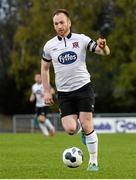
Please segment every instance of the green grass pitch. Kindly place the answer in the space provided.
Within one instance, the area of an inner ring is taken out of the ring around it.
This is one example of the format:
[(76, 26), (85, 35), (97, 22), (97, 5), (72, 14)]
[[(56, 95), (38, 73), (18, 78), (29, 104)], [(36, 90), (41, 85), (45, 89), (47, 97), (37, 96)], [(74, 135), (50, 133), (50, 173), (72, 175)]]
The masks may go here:
[[(45, 137), (39, 133), (33, 134), (0, 134), (0, 179), (57, 179), (123, 179), (121, 178), (131, 179), (136, 178), (136, 134), (98, 134), (99, 140), (99, 162), (100, 170), (97, 172), (88, 172), (86, 171), (88, 160), (88, 153), (86, 147), (80, 141), (79, 135), (70, 136), (65, 133), (58, 133), (53, 137)], [(84, 162), (80, 167), (76, 168), (71, 168), (65, 167), (62, 161), (62, 154), (65, 149), (73, 146), (77, 146), (83, 151), (84, 155)]]

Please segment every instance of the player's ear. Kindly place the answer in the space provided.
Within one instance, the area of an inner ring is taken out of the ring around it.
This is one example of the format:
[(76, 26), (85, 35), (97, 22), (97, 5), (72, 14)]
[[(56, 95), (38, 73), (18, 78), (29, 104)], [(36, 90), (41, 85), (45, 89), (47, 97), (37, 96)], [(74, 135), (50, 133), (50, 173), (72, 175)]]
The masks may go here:
[(72, 20), (68, 19), (68, 23), (71, 28), (71, 21)]

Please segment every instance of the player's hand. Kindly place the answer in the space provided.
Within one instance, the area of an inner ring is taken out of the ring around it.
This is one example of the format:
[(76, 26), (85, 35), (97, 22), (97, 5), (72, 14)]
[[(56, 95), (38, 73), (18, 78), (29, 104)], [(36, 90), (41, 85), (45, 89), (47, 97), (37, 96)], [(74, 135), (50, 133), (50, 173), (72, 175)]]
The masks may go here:
[(100, 38), (98, 38), (96, 42), (98, 43), (96, 44), (100, 47), (98, 48), (104, 49), (106, 45), (106, 39)]
[(45, 104), (49, 105), (53, 105), (54, 104), (53, 97), (51, 93), (44, 93), (44, 98)]

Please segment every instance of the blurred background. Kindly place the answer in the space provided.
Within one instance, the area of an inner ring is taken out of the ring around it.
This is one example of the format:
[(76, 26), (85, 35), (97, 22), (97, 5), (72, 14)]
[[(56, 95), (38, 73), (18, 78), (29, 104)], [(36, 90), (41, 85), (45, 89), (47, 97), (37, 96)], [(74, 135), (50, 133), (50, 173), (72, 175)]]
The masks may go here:
[[(80, 1), (76, 0), (56, 0), (58, 1), (50, 0), (0, 0), (0, 112), (2, 118), (3, 115), (12, 116), (15, 114), (29, 114), (34, 113), (34, 103), (33, 105), (29, 103), (29, 98), (31, 91), (31, 87), (34, 82), (34, 75), (36, 72), (40, 72), (41, 54), (42, 49), (47, 40), (56, 35), (55, 34), (52, 23), (52, 14), (55, 9), (60, 8), (66, 8), (70, 13), (72, 21), (72, 31), (74, 32), (86, 34), (95, 40), (100, 36), (106, 37), (109, 46), (111, 50), (111, 56), (103, 57), (90, 53), (87, 54), (87, 59), (88, 69), (91, 75), (92, 82), (94, 86), (96, 99), (95, 113), (136, 113), (136, 32), (136, 0), (84, 0)], [(52, 66), (51, 69), (51, 83), (53, 87), (55, 87), (54, 80), (54, 74)], [(52, 113), (57, 113), (58, 109), (57, 102), (51, 109)]]

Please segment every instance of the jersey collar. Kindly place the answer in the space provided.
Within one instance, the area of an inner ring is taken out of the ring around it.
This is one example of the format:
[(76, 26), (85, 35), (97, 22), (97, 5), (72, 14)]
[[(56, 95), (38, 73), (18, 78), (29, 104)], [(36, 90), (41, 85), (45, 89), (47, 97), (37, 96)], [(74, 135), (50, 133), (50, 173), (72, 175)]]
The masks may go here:
[[(67, 36), (68, 39), (70, 39), (72, 35), (71, 31)], [(62, 37), (58, 36), (57, 36), (59, 41), (63, 40), (62, 39)]]

